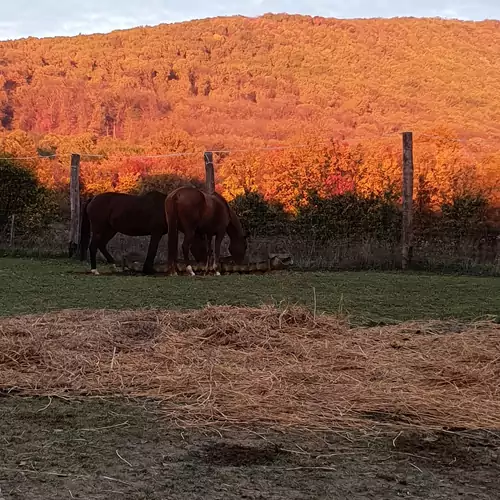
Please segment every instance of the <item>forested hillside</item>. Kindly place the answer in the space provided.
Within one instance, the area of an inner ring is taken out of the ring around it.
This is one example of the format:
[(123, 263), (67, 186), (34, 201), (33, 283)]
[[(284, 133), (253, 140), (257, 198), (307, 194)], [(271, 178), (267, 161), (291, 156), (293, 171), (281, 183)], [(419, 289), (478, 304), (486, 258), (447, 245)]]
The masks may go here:
[[(307, 187), (331, 185), (337, 190), (349, 185), (382, 191), (399, 180), (400, 138), (386, 135), (404, 130), (416, 131), (416, 155), (421, 175), (441, 189), (458, 189), (449, 172), (462, 178), (461, 190), (472, 186), (495, 187), (499, 178), (500, 112), (500, 22), (465, 22), (434, 19), (342, 20), (270, 14), (254, 19), (239, 17), (220, 18), (114, 32), (110, 34), (47, 39), (28, 39), (0, 43), (0, 148), (16, 155), (79, 152), (104, 154), (110, 158), (92, 162), (87, 171), (89, 184), (98, 184), (99, 173), (106, 183), (116, 172), (136, 178), (146, 171), (176, 171), (184, 175), (197, 175), (202, 171), (201, 158), (161, 162), (118, 159), (117, 155), (150, 154), (208, 149), (247, 148), (290, 144), (308, 144), (308, 148), (268, 154), (230, 155), (219, 163), (219, 181), (226, 192), (235, 194), (244, 187), (257, 189), (288, 204)], [(36, 167), (47, 183), (60, 181), (67, 165), (43, 160)], [(292, 175), (304, 185), (282, 185)]]

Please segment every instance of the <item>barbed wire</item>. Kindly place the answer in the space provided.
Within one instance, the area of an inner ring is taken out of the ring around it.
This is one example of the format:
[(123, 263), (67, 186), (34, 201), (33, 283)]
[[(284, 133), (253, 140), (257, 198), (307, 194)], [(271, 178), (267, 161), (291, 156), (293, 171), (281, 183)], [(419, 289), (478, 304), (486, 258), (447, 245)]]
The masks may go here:
[(456, 142), (464, 144), (466, 144), (472, 141), (478, 141), (487, 142), (491, 144), (494, 144), (488, 140), (481, 137), (474, 137), (469, 139), (465, 139), (448, 137), (440, 135), (433, 135), (422, 133), (415, 133), (418, 137), (422, 137), (427, 138), (438, 140), (443, 140), (443, 139), (448, 142)]
[(60, 155), (54, 154), (52, 155), (41, 155), (26, 157), (14, 157), (10, 156), (6, 157), (0, 157), (0, 160), (28, 160), (43, 159), (48, 158), (46, 159), (55, 158), (59, 156), (68, 156), (66, 155)]
[[(274, 146), (254, 148), (234, 149), (229, 149), (219, 150), (211, 149), (206, 151), (190, 152), (175, 152), (163, 154), (149, 155), (122, 155), (127, 158), (134, 159), (149, 159), (174, 157), (193, 156), (210, 152), (216, 154), (224, 154), (259, 151), (264, 151), (285, 150), (306, 148), (310, 146), (301, 144), (302, 145), (296, 145)], [(70, 157), (73, 154), (67, 153), (64, 154), (42, 155), (27, 157), (0, 157), (0, 160), (33, 160), (37, 159)], [(73, 153), (78, 155), (83, 158), (106, 158), (112, 155), (104, 155), (85, 153)], [(318, 146), (330, 144), (327, 141), (317, 144)]]
[[(246, 153), (260, 151), (275, 151), (295, 149), (304, 149), (312, 146), (307, 144), (297, 144), (293, 145), (273, 146), (231, 149), (226, 149), (191, 152), (175, 152), (160, 154), (152, 154), (124, 155), (120, 153), (116, 156), (122, 156), (129, 159), (155, 159), (194, 156), (209, 152), (217, 154)], [(80, 153), (65, 153), (61, 154), (39, 155), (20, 157), (9, 156), (5, 157), (0, 157), (0, 160), (13, 160), (22, 161), (48, 159), (71, 157), (73, 154), (77, 154), (83, 159), (88, 159), (92, 158), (101, 159), (112, 157), (114, 155), (106, 154)], [(414, 132), (413, 134), (418, 137), (466, 144), (472, 141), (476, 141), (487, 142), (493, 145), (493, 142), (480, 137), (465, 139), (448, 137), (443, 135), (434, 135), (423, 133)], [(403, 132), (399, 131), (390, 133), (382, 134), (376, 137), (372, 137), (345, 139), (340, 139), (340, 142), (354, 144), (358, 144), (364, 141), (382, 138), (400, 136)], [(314, 144), (317, 146), (322, 146), (331, 145), (331, 140)]]

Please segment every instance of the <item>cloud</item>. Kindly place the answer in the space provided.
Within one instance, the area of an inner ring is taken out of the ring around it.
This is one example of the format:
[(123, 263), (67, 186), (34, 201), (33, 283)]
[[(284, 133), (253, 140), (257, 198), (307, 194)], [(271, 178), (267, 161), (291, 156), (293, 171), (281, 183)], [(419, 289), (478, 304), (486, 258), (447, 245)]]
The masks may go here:
[(239, 14), (249, 16), (255, 16), (270, 12), (280, 13), (284, 12), (343, 18), (412, 16), (417, 17), (438, 17), (475, 20), (490, 19), (500, 19), (500, 0), (415, 0), (321, 0), (221, 0), (211, 3), (204, 0), (191, 0), (187, 2), (180, 2), (172, 0), (90, 0), (18, 0), (2, 4), (2, 19), (0, 23), (0, 39), (5, 39), (35, 36), (75, 35), (81, 33), (109, 32), (115, 29), (123, 29), (141, 25), (153, 25), (166, 22), (176, 22), (197, 18)]

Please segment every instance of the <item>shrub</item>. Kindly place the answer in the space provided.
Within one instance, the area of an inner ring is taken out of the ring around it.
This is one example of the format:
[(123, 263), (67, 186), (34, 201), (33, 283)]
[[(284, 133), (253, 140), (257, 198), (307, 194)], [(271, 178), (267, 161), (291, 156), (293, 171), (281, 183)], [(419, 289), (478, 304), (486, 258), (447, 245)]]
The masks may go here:
[(441, 208), (443, 225), (446, 232), (456, 237), (463, 237), (468, 234), (474, 233), (483, 230), (487, 217), (488, 201), (480, 194), (475, 195), (466, 195), (454, 197), (450, 203), (443, 204)]
[(278, 203), (268, 203), (260, 193), (253, 191), (248, 191), (232, 199), (230, 204), (240, 218), (243, 226), (253, 237), (264, 236), (269, 236), (282, 235), (288, 233), (290, 228), (290, 221), (282, 206)]
[(381, 240), (394, 241), (400, 239), (401, 229), (401, 213), (396, 201), (396, 197), (391, 193), (387, 193), (382, 196), (371, 195), (366, 197), (351, 192), (339, 194), (324, 198), (312, 191), (308, 196), (305, 204), (299, 207), (295, 222), (296, 232), (305, 238), (313, 237), (320, 241), (325, 242), (337, 239), (344, 239), (370, 237)]
[(34, 172), (30, 169), (12, 159), (1, 159), (0, 164), (0, 226), (5, 227), (12, 215), (16, 215), (16, 227), (21, 227), (26, 230), (34, 232), (44, 227), (53, 220), (57, 207), (50, 192), (40, 185)]
[(204, 189), (205, 183), (198, 179), (189, 179), (173, 174), (159, 174), (157, 175), (150, 175), (142, 177), (139, 181), (134, 194), (140, 194), (155, 190), (167, 194), (179, 187), (189, 185)]

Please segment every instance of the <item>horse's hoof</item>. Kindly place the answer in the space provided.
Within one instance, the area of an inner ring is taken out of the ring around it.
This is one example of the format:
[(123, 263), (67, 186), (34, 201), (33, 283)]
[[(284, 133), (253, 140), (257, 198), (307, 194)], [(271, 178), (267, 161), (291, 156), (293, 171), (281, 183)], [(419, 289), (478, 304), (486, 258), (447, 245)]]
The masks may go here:
[(100, 275), (98, 271), (96, 269), (92, 269), (91, 272), (93, 275), (98, 276)]
[(155, 274), (155, 270), (151, 268), (143, 268), (142, 273), (145, 275), (151, 275)]

